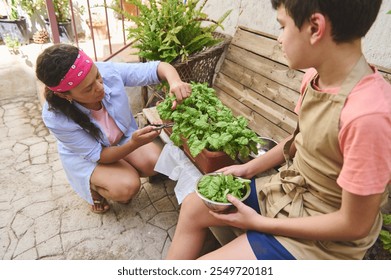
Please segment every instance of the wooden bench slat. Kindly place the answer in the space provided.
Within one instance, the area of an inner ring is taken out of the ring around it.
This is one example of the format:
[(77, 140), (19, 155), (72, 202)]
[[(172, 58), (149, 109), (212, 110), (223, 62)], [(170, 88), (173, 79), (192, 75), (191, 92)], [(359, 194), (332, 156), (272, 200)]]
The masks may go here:
[[(288, 132), (293, 132), (296, 125), (296, 121), (297, 119), (296, 114), (284, 108), (273, 102), (249, 88), (245, 88), (244, 86), (231, 78), (222, 74), (221, 73), (219, 78), (214, 85), (219, 88), (231, 97), (235, 99), (235, 103), (239, 103), (246, 106), (251, 111), (250, 115), (257, 113), (284, 130)], [(226, 96), (220, 94), (219, 98), (224, 103)], [(231, 104), (227, 107), (232, 108), (236, 107), (236, 104)]]
[(299, 92), (302, 78), (304, 74), (302, 72), (288, 68), (288, 66), (281, 64), (248, 51), (231, 45), (228, 49), (228, 51), (225, 58), (245, 67), (259, 74), (295, 91)]
[(299, 93), (279, 84), (274, 81), (267, 78), (253, 71), (226, 59), (223, 64), (221, 69), (219, 72), (216, 80), (218, 81), (220, 79), (219, 75), (223, 74), (236, 80), (240, 82), (244, 86), (252, 89), (259, 94), (281, 106), (293, 112), (296, 104), (299, 97)]
[(240, 28), (238, 28), (235, 35), (232, 40), (231, 44), (259, 55), (275, 61), (281, 64), (286, 65), (288, 64), (286, 59), (284, 56), (279, 43), (277, 42), (276, 38), (265, 37), (253, 32)]

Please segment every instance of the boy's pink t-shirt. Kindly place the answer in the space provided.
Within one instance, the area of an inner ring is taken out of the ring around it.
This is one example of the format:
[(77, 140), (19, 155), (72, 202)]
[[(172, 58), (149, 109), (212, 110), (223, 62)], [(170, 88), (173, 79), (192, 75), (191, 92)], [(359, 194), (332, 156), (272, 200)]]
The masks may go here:
[(100, 124), (104, 131), (111, 145), (115, 145), (119, 142), (123, 135), (122, 131), (120, 130), (114, 121), (108, 113), (105, 107), (104, 108), (103, 104), (101, 109), (97, 111), (93, 110), (91, 110), (93, 118)]
[[(343, 165), (339, 176), (337, 182), (343, 189), (357, 195), (367, 195), (383, 193), (386, 187), (391, 181), (391, 86), (374, 67), (374, 73), (363, 78), (355, 87), (349, 95), (340, 116), (340, 129), (338, 137), (340, 147), (343, 157)], [(299, 114), (300, 110), (302, 97), (306, 87), (316, 73), (316, 69), (309, 69), (304, 76), (301, 87), (301, 95), (295, 109), (295, 113)], [(333, 88), (331, 89), (316, 89), (331, 94), (337, 94), (340, 88)]]

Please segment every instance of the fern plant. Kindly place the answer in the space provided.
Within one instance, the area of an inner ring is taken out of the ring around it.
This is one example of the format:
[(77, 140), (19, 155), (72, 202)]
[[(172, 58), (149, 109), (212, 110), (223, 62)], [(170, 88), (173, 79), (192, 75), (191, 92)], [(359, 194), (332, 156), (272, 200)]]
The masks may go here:
[[(20, 16), (17, 8), (17, 4), (16, 0), (10, 0), (9, 7), (10, 5), (10, 10), (9, 19), (12, 20), (19, 20), (20, 18)], [(7, 3), (8, 5), (8, 0)]]
[(230, 14), (231, 10), (227, 11), (216, 21), (209, 19), (207, 15), (202, 10), (208, 0), (203, 0), (203, 3), (199, 4), (200, 0), (190, 0), (185, 3), (181, 0), (151, 0), (145, 5), (142, 0), (126, 0), (127, 3), (134, 4), (139, 10), (139, 15), (135, 16), (123, 11), (119, 11), (127, 18), (135, 22), (136, 27), (131, 27), (127, 29), (129, 39), (137, 39), (135, 46), (138, 50), (138, 55), (147, 60), (160, 60), (170, 63), (176, 60), (184, 62), (188, 59), (189, 55), (219, 43), (221, 39), (216, 39), (212, 33), (219, 27), (223, 28), (222, 23), (226, 18)]

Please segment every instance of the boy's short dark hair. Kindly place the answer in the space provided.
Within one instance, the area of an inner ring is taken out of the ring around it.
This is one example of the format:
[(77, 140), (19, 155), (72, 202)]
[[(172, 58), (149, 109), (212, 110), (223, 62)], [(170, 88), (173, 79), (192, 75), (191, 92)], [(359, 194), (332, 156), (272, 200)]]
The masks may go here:
[(296, 26), (300, 29), (305, 21), (309, 20), (311, 15), (318, 12), (326, 16), (330, 20), (332, 27), (332, 35), (335, 42), (348, 42), (352, 40), (364, 37), (372, 25), (376, 18), (383, 0), (271, 0), (273, 8), (276, 9), (283, 5), (284, 5), (287, 12), (293, 19)]

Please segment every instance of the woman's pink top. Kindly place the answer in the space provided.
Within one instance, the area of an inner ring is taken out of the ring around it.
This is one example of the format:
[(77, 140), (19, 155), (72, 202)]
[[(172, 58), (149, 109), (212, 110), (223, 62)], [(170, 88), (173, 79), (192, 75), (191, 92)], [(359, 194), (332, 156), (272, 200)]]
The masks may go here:
[(123, 135), (122, 131), (120, 130), (114, 121), (108, 113), (106, 109), (102, 103), (102, 107), (99, 111), (91, 110), (93, 118), (97, 121), (102, 128), (106, 135), (111, 145), (116, 145), (119, 141)]

